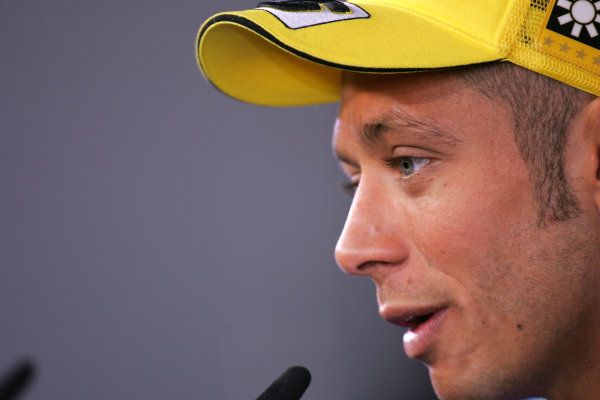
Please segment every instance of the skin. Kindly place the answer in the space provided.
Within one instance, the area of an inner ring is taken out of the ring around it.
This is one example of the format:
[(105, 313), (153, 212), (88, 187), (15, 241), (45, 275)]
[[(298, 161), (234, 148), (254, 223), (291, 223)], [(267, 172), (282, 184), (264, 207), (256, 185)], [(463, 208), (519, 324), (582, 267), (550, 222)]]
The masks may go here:
[[(566, 157), (566, 170), (583, 214), (566, 222), (540, 225), (527, 168), (514, 143), (509, 109), (499, 100), (490, 100), (460, 81), (450, 72), (395, 75), (346, 74), (343, 82), (341, 108), (334, 130), (333, 147), (343, 169), (356, 188), (349, 214), (335, 252), (337, 262), (346, 273), (370, 277), (376, 284), (380, 315), (390, 321), (401, 310), (436, 306), (446, 309), (443, 320), (423, 351), (408, 355), (427, 364), (435, 391), (441, 399), (518, 399), (535, 395), (552, 399), (595, 399), (600, 391), (600, 215), (599, 151), (600, 147), (600, 101), (595, 100), (580, 112), (570, 128)], [(388, 126), (376, 135), (378, 123)], [(365, 129), (372, 139), (365, 139)]]

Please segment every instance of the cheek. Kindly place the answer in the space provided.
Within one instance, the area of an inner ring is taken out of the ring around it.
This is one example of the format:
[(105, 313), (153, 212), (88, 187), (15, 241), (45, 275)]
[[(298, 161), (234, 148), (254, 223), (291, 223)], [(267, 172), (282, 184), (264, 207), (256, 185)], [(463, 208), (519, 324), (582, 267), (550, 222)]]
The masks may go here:
[[(449, 182), (438, 185), (433, 196), (420, 207), (415, 206), (411, 215), (418, 216), (411, 221), (414, 244), (420, 255), (431, 268), (443, 273), (469, 291), (471, 295), (493, 295), (499, 287), (506, 287), (513, 278), (518, 268), (517, 258), (519, 253), (527, 253), (531, 244), (526, 233), (534, 227), (537, 216), (529, 190), (528, 178), (518, 177), (504, 178), (496, 181), (491, 173), (484, 179), (472, 175), (468, 181), (462, 180), (462, 184), (453, 185)], [(505, 288), (499, 291), (505, 293)]]

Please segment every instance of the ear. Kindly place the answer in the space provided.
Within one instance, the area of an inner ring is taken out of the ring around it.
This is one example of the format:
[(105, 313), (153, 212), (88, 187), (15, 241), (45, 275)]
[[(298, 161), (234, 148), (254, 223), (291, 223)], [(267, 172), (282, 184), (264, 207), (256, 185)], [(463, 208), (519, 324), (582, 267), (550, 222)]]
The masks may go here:
[[(600, 182), (600, 165), (599, 166), (597, 170), (597, 176), (596, 174), (597, 180), (599, 180)], [(599, 149), (597, 156), (597, 161), (599, 161), (598, 164), (600, 164), (600, 155), (600, 151)]]
[[(597, 170), (597, 174), (596, 176), (599, 181), (600, 181), (600, 165), (599, 168)], [(600, 149), (597, 155), (597, 159), (600, 160)]]
[(577, 174), (582, 181), (585, 190), (595, 205), (597, 210), (600, 212), (600, 96), (591, 102), (583, 109), (578, 117), (575, 121), (568, 139), (569, 143), (568, 147), (575, 151), (570, 154), (571, 161), (578, 166), (578, 172)]

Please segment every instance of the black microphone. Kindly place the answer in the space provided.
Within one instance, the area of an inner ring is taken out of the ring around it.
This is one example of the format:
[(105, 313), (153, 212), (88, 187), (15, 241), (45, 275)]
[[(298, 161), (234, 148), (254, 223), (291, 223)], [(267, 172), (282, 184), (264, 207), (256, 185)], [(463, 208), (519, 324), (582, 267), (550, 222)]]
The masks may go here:
[(288, 369), (263, 392), (256, 400), (299, 400), (306, 390), (310, 383), (311, 379), (310, 372), (305, 367), (299, 366), (293, 366)]
[(35, 368), (31, 361), (26, 360), (18, 363), (0, 380), (0, 400), (16, 399), (18, 396), (28, 384), (33, 377)]

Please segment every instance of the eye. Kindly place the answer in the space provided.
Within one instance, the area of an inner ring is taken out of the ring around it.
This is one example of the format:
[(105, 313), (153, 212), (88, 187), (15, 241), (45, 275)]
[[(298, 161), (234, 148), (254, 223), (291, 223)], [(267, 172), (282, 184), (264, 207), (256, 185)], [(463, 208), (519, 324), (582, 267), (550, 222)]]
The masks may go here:
[(432, 160), (428, 158), (408, 156), (401, 157), (395, 158), (387, 162), (392, 168), (399, 168), (404, 177), (408, 177), (417, 172), (424, 166), (428, 164)]
[(340, 183), (340, 186), (343, 192), (347, 195), (352, 198), (355, 194), (358, 186), (358, 182), (347, 182), (345, 181)]

